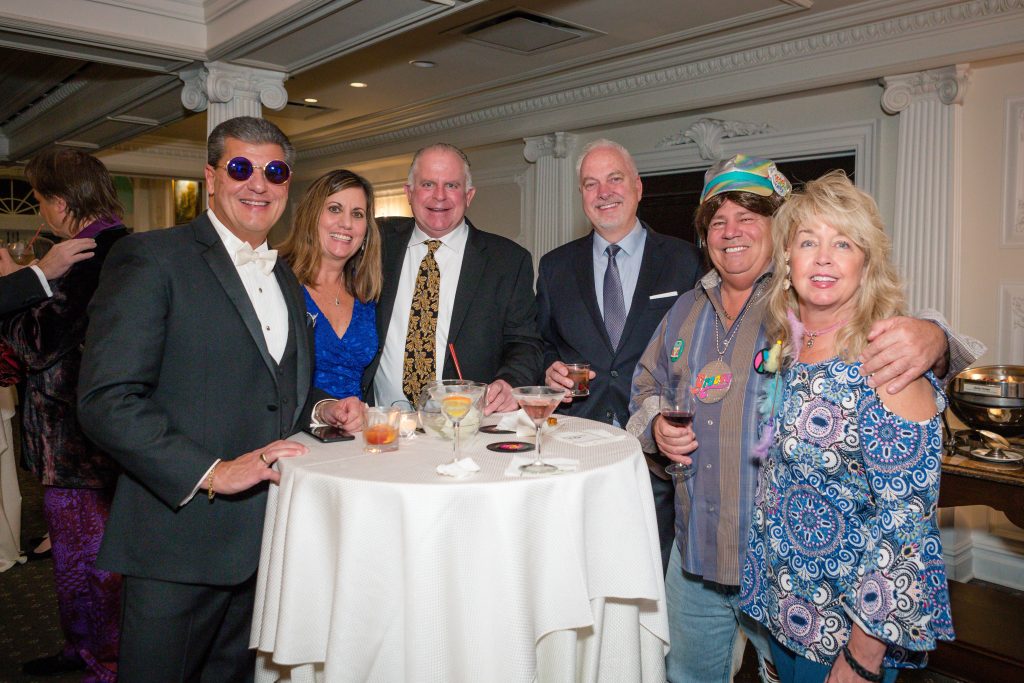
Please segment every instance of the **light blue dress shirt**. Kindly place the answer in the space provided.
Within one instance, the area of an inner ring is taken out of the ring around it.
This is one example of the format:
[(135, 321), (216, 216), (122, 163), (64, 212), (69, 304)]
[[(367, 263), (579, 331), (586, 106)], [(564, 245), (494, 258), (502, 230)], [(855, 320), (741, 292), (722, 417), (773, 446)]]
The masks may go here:
[[(616, 263), (618, 267), (622, 284), (626, 315), (628, 316), (640, 272), (647, 234), (638, 219), (633, 229), (621, 240), (617, 243), (621, 248), (616, 257)], [(611, 244), (595, 230), (593, 236), (593, 258), (594, 282), (598, 305), (603, 318), (604, 291), (603, 282), (608, 263), (608, 258), (604, 251)]]

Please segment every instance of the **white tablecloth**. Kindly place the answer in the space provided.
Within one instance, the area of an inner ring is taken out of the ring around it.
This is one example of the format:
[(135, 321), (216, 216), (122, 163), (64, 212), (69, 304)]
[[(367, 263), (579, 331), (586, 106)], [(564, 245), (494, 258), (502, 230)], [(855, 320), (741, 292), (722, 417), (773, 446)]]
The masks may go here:
[[(578, 447), (545, 438), (546, 455), (579, 458), (579, 471), (540, 478), (510, 478), (503, 475), (510, 456), (486, 450), (483, 445), (510, 437), (480, 434), (462, 450), (479, 464), (482, 471), (463, 480), (439, 476), (434, 467), (450, 458), (451, 443), (420, 436), (391, 454), (363, 454), (360, 441), (325, 445), (301, 435), (312, 451), (301, 458), (280, 461), (282, 485), (270, 488), (251, 640), (258, 653), (257, 680), (328, 681), (663, 681), (668, 628), (654, 508), (647, 469), (637, 441), (632, 436), (604, 446)], [(561, 417), (559, 429), (571, 430), (599, 425), (583, 420)]]

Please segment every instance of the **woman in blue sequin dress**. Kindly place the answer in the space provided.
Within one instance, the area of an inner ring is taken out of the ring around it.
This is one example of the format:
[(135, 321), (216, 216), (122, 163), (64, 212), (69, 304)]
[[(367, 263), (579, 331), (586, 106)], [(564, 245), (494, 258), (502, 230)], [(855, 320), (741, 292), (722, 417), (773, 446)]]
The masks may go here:
[(954, 636), (936, 515), (941, 463), (940, 413), (946, 405), (942, 390), (930, 372), (896, 395), (874, 390), (859, 373), (859, 357), (873, 322), (902, 313), (903, 291), (889, 259), (889, 246), (875, 202), (837, 171), (809, 184), (781, 208), (773, 224), (777, 272), (784, 273), (770, 293), (770, 334), (781, 341), (786, 361), (766, 399), (774, 436), (760, 477), (743, 576), (741, 608), (773, 632), (773, 659), (784, 681), (893, 681), (899, 668), (924, 667), (927, 651)]
[(334, 170), (317, 179), (308, 189), (297, 206), (292, 232), (279, 248), (281, 257), (286, 259), (303, 285), (309, 323), (314, 328), (315, 350), (314, 385), (339, 399), (362, 400), (361, 386), (362, 373), (377, 352), (376, 307), (382, 284), (381, 259), (381, 237), (373, 216), (373, 188), (367, 180), (347, 170)]

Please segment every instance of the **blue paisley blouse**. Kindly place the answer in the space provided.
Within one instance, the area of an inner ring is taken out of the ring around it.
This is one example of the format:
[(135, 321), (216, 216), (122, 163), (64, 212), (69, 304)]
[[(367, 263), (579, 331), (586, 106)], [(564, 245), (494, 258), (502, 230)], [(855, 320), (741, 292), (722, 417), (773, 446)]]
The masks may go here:
[[(936, 639), (954, 639), (942, 551), (936, 521), (941, 461), (941, 434), (938, 414), (925, 423), (911, 422), (889, 411), (858, 372), (859, 365), (835, 359), (815, 365), (796, 364), (784, 373), (781, 408), (776, 414), (777, 430), (759, 482), (742, 581), (741, 609), (770, 629), (776, 640), (802, 657), (829, 666), (851, 636), (852, 622), (888, 645), (884, 661), (886, 667), (920, 668), (926, 664), (926, 651), (934, 649)], [(945, 407), (945, 398), (935, 378), (927, 375), (936, 392), (939, 414)]]
[(303, 287), (308, 316), (312, 321), (314, 330), (315, 358), (314, 385), (338, 399), (356, 395), (362, 401), (361, 384), (363, 372), (377, 353), (378, 339), (376, 327), (376, 304), (372, 301), (364, 303), (355, 298), (350, 323), (342, 337), (338, 337), (330, 323), (313, 300), (308, 290)]

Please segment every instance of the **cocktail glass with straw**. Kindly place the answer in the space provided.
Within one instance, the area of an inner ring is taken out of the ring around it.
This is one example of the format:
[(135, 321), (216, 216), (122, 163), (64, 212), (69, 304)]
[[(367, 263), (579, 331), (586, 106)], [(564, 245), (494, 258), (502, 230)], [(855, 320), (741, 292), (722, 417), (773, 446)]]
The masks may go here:
[(513, 389), (512, 393), (514, 398), (536, 427), (536, 449), (534, 461), (520, 467), (523, 472), (533, 474), (551, 474), (559, 471), (556, 466), (543, 462), (541, 451), (543, 426), (547, 419), (556, 409), (564, 397), (566, 392), (564, 388), (555, 389), (547, 386), (527, 386)]

